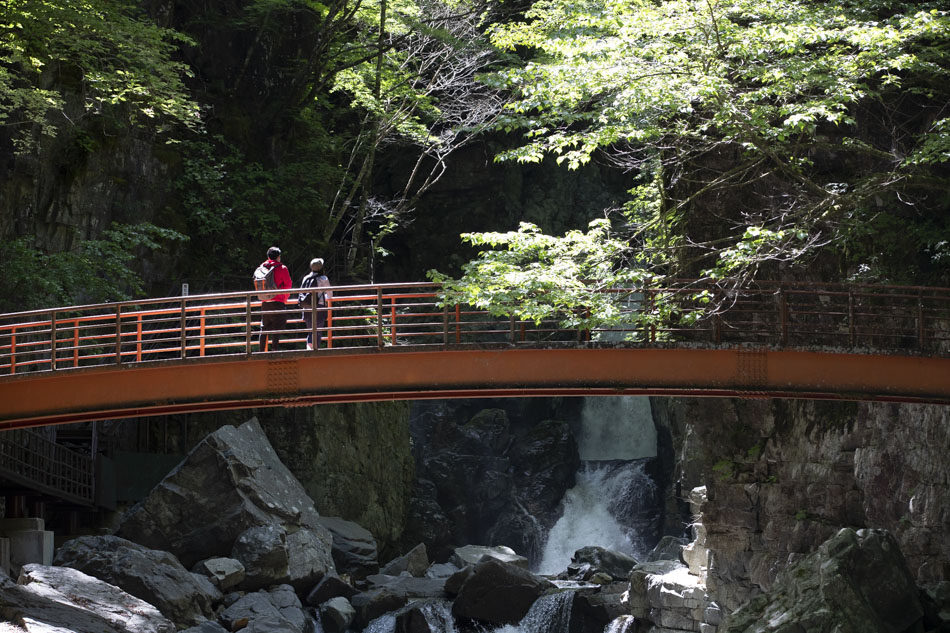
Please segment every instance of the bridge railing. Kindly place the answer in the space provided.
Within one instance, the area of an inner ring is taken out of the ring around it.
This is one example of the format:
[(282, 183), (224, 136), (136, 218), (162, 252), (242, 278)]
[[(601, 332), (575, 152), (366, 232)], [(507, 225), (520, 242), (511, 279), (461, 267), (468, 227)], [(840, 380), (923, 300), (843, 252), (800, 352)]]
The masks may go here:
[[(538, 322), (495, 316), (467, 305), (442, 305), (438, 285), (426, 283), (337, 286), (327, 307), (287, 305), (288, 326), (280, 332), (283, 349), (303, 349), (307, 331), (301, 316), (304, 308), (327, 313), (323, 347), (331, 349), (397, 346), (443, 346), (561, 342), (606, 342), (626, 340), (647, 344), (668, 343), (743, 344), (788, 347), (826, 346), (849, 349), (908, 350), (934, 355), (950, 353), (950, 289), (938, 288), (761, 282), (751, 287), (730, 290), (709, 282), (687, 281), (666, 282), (663, 286), (609, 289), (622, 316), (608, 327), (596, 327), (585, 321), (578, 327), (565, 327), (563, 314)], [(219, 355), (248, 355), (261, 353), (258, 343), (261, 315), (260, 302), (253, 291), (127, 301), (115, 303), (64, 307), (0, 315), (0, 374), (58, 370), (109, 363), (118, 364)], [(299, 289), (288, 292), (294, 298)]]

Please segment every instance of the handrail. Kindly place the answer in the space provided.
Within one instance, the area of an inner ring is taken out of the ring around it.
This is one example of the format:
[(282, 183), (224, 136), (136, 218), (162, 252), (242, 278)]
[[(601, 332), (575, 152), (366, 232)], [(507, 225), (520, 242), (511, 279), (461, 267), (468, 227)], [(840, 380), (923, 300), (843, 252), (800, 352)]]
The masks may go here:
[[(327, 313), (327, 326), (323, 334), (324, 348), (340, 349), (394, 346), (439, 346), (552, 343), (581, 345), (626, 340), (646, 345), (669, 344), (745, 345), (795, 349), (829, 347), (857, 351), (890, 351), (937, 356), (950, 355), (950, 288), (855, 285), (764, 281), (744, 288), (728, 288), (703, 280), (668, 280), (656, 285), (603, 290), (616, 295), (622, 311), (621, 325), (565, 328), (557, 316), (538, 322), (491, 315), (488, 311), (465, 305), (442, 305), (439, 284), (422, 282), (335, 286), (328, 306), (315, 308)], [(124, 364), (229, 354), (258, 354), (257, 337), (261, 313), (255, 290), (49, 308), (0, 315), (0, 376), (31, 372), (56, 372), (105, 363)], [(313, 308), (290, 303), (285, 310), (289, 325), (279, 333), (287, 344), (301, 350), (308, 331), (302, 328), (301, 310)], [(293, 288), (286, 291), (290, 296), (313, 289)]]
[(13, 429), (0, 434), (0, 473), (6, 479), (42, 492), (85, 505), (93, 505), (95, 491), (94, 468), (94, 458), (77, 452), (51, 441), (40, 434), (27, 429)]

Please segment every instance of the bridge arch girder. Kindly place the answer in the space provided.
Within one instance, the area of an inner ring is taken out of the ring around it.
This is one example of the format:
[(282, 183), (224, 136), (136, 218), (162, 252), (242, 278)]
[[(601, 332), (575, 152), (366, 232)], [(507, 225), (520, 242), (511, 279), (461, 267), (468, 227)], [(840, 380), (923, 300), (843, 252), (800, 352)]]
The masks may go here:
[(400, 399), (564, 395), (675, 395), (729, 397), (780, 397), (939, 403), (950, 404), (950, 358), (778, 349), (724, 348), (552, 347), (487, 346), (451, 349), (389, 348), (228, 356), (122, 365), (106, 365), (47, 373), (21, 374), (0, 380), (0, 429), (68, 423), (82, 421), (268, 406), (305, 406), (323, 403)]

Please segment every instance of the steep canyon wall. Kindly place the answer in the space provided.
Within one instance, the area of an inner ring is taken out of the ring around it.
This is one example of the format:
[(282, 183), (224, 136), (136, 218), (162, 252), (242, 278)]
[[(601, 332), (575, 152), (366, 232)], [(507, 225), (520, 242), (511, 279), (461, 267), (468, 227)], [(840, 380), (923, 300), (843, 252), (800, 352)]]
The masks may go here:
[(702, 513), (710, 554), (707, 583), (710, 594), (726, 609), (733, 610), (750, 597), (771, 587), (778, 572), (813, 550), (842, 527), (887, 529), (895, 535), (909, 566), (921, 586), (950, 578), (950, 544), (944, 536), (950, 523), (950, 471), (947, 467), (947, 450), (950, 445), (950, 410), (944, 406), (780, 400), (655, 399), (653, 407), (659, 425), (672, 431), (677, 455), (674, 492), (684, 497), (695, 486), (706, 485), (708, 498)]

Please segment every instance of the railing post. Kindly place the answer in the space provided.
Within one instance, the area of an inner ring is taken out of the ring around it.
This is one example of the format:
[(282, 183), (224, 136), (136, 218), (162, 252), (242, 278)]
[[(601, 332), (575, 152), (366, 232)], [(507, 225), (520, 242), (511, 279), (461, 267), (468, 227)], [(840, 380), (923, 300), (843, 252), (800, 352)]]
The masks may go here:
[(918, 345), (919, 349), (923, 350), (925, 346), (925, 342), (926, 332), (924, 324), (924, 314), (922, 290), (918, 290), (918, 298), (917, 307), (918, 319), (917, 317), (918, 325)]
[(184, 297), (179, 298), (181, 302), (180, 317), (180, 329), (181, 333), (180, 340), (180, 358), (185, 359), (187, 355), (187, 336), (186, 305), (186, 301)]
[(391, 334), (390, 336), (392, 345), (395, 346), (397, 341), (396, 328), (396, 306), (395, 297), (391, 297), (391, 309), (390, 322)]
[(205, 347), (206, 325), (206, 309), (202, 307), (199, 312), (200, 323), (199, 326), (199, 356), (205, 356)]
[(379, 348), (383, 348), (383, 311), (382, 313), (383, 307), (382, 288), (377, 288), (377, 343)]
[(10, 348), (10, 372), (13, 376), (16, 372), (16, 326), (11, 327)]
[(656, 339), (655, 303), (654, 289), (645, 289), (645, 295), (646, 293), (650, 322), (650, 330), (649, 339), (650, 343), (655, 343)]
[(456, 326), (455, 328), (456, 340), (456, 344), (460, 344), (461, 340), (461, 324), (460, 326), (461, 318), (461, 313), (460, 304), (455, 304), (455, 322)]
[(516, 344), (517, 340), (516, 339), (516, 320), (514, 315), (510, 315), (510, 341), (512, 345)]
[(779, 288), (779, 301), (780, 319), (781, 337), (780, 341), (782, 347), (787, 347), (788, 343), (788, 308), (787, 297), (783, 288)]
[(136, 321), (136, 362), (142, 362), (142, 353), (143, 349), (142, 345), (143, 329), (143, 319), (141, 314), (138, 314)]
[(443, 308), (443, 345), (448, 347), (449, 331), (449, 316), (448, 305), (444, 303)]
[(317, 299), (318, 293), (312, 291), (309, 296), (311, 315), (311, 340), (313, 343), (313, 351), (318, 351), (319, 347), (317, 343), (318, 339), (318, 297)]
[(327, 300), (327, 304), (326, 308), (327, 312), (326, 325), (326, 335), (327, 349), (332, 349), (333, 345), (333, 311), (332, 307), (333, 303), (333, 298)]
[(56, 326), (56, 310), (50, 312), (50, 335), (51, 339), (50, 348), (50, 367), (52, 371), (56, 371), (56, 333), (57, 335)]
[(246, 297), (246, 311), (245, 334), (245, 351), (246, 355), (251, 355), (251, 333), (252, 321), (251, 296), (249, 293)]
[(122, 344), (121, 337), (121, 304), (116, 305), (116, 338), (115, 342), (116, 364), (121, 364), (122, 360), (121, 355), (121, 348)]
[(848, 319), (849, 341), (849, 345), (853, 348), (856, 343), (856, 336), (854, 307), (854, 291), (849, 289), (848, 296)]

